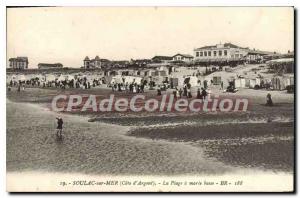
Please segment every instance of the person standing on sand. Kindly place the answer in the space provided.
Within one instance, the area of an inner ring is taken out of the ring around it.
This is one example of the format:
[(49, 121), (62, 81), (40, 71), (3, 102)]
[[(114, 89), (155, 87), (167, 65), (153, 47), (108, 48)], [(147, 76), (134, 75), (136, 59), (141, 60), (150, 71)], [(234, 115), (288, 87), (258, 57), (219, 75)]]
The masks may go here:
[(267, 101), (266, 105), (269, 106), (273, 106), (273, 102), (271, 96), (271, 95), (269, 92), (267, 95)]
[(179, 96), (181, 99), (182, 95), (183, 92), (181, 88), (179, 90)]
[(199, 87), (197, 90), (197, 97), (196, 95), (197, 99), (202, 99), (201, 93)]
[(64, 120), (60, 117), (55, 118), (57, 119), (57, 135), (56, 133), (57, 137), (60, 137), (61, 139), (62, 135), (63, 121)]

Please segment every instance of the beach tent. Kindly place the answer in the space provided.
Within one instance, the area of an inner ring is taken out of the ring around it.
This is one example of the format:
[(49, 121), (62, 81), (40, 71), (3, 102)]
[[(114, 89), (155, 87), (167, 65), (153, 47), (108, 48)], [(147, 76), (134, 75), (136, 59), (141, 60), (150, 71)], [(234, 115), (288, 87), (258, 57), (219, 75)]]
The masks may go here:
[(45, 81), (45, 76), (40, 74), (41, 75), (35, 75), (30, 77), (30, 79), (34, 79), (38, 78), (40, 82), (41, 81)]
[(112, 83), (111, 82), (112, 80), (112, 76), (104, 76), (104, 80), (106, 84)]
[(75, 80), (75, 77), (74, 76), (69, 74), (69, 75), (66, 76), (66, 79), (69, 80)]
[(47, 76), (46, 74), (46, 80), (47, 82), (51, 82), (56, 80), (56, 76), (52, 74), (48, 74)]
[(58, 81), (62, 81), (66, 80), (66, 76), (64, 75), (60, 75), (58, 79)]
[(111, 83), (123, 83), (127, 84), (126, 83), (130, 84), (133, 83), (137, 83), (139, 86), (141, 83), (142, 79), (141, 77), (131, 76), (124, 76), (119, 75), (112, 77), (112, 78), (110, 82)]
[(9, 79), (9, 81), (12, 80), (13, 81), (17, 81), (17, 76), (15, 75), (11, 75)]
[(26, 79), (25, 75), (21, 74), (22, 75), (18, 75), (16, 80), (19, 81), (26, 81)]
[(280, 59), (276, 59), (265, 62), (268, 64), (277, 63), (279, 63), (294, 62), (294, 58), (282, 58)]
[(186, 77), (185, 79), (186, 83), (188, 81), (190, 83), (191, 87), (199, 86), (198, 82), (198, 78), (194, 76), (188, 76), (190, 77)]
[(122, 76), (121, 75), (117, 75), (113, 77), (112, 78), (110, 82), (111, 84), (122, 83), (123, 83), (122, 78)]
[(128, 83), (129, 84), (134, 82), (138, 84), (139, 86), (141, 84), (142, 80), (142, 78), (141, 77), (129, 76), (125, 76), (125, 83)]
[(165, 79), (163, 76), (153, 76), (152, 79), (155, 83), (156, 84), (160, 85), (161, 84), (162, 84)]

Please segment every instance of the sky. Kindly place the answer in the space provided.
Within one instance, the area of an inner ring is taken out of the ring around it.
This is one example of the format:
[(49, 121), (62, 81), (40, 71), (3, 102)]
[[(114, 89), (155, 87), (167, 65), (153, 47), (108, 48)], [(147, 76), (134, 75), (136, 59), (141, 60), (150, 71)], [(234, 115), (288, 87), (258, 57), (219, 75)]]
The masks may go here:
[(61, 63), (66, 67), (82, 67), (85, 56), (93, 58), (97, 55), (101, 58), (113, 60), (126, 60), (144, 58), (151, 58), (156, 55), (172, 56), (178, 53), (193, 54), (193, 49), (207, 45), (214, 45), (220, 43), (230, 42), (239, 46), (283, 53), (294, 49), (294, 11), (292, 7), (42, 7), (30, 8), (7, 8), (7, 60), (12, 57), (25, 56), (29, 57), (29, 68), (37, 68), (37, 63)]

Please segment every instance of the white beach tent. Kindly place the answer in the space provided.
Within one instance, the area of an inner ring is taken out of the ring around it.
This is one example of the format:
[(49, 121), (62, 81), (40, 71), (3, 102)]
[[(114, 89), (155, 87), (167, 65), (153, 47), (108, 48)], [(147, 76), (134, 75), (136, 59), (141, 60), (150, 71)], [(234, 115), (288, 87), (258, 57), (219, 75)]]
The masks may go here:
[(141, 84), (142, 78), (140, 77), (130, 76), (126, 76), (124, 77), (125, 79), (125, 83), (128, 83), (129, 84), (134, 82), (138, 84), (139, 86)]
[(41, 75), (36, 75), (33, 77), (30, 78), (37, 78), (40, 80), (38, 81), (44, 82), (46, 78), (45, 76), (40, 74)]
[(26, 81), (26, 79), (25, 75), (22, 74), (17, 76), (17, 81)]
[(112, 84), (122, 83), (123, 81), (122, 80), (122, 76), (121, 75), (117, 75), (113, 77), (112, 78), (110, 82)]
[(46, 78), (45, 78), (47, 82), (51, 82), (56, 80), (56, 76), (52, 74), (50, 74), (46, 75)]
[(60, 75), (58, 79), (58, 81), (62, 81), (66, 80), (66, 76), (64, 75)]
[(198, 78), (194, 76), (189, 76), (184, 79), (187, 79), (189, 78), (189, 82), (192, 88), (193, 87), (198, 86)]
[(292, 62), (294, 62), (294, 58), (282, 58), (280, 59), (276, 59), (268, 61), (267, 62), (268, 64), (277, 63)]
[(66, 79), (69, 80), (75, 80), (75, 77), (74, 76), (69, 74), (69, 75), (66, 76)]
[(9, 81), (13, 80), (11, 81), (17, 81), (17, 76), (16, 75), (12, 75), (10, 76), (6, 76), (8, 77), (7, 80)]

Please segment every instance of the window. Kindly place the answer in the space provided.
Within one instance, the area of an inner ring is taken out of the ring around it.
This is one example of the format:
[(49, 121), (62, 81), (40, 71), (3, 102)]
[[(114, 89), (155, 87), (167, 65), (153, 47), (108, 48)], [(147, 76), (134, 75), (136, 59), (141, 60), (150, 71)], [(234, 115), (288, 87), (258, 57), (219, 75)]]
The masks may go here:
[(207, 52), (205, 50), (204, 55), (205, 56), (207, 56)]
[(240, 57), (243, 58), (243, 54), (240, 54)]
[(215, 57), (217, 55), (217, 51), (213, 51)]
[(219, 50), (219, 56), (222, 56), (222, 52), (223, 51)]
[(227, 56), (227, 50), (224, 50), (224, 56)]
[(208, 51), (208, 56), (211, 56), (211, 51)]
[(196, 52), (196, 57), (199, 57), (199, 52)]
[(200, 52), (200, 56), (203, 56), (203, 52)]

